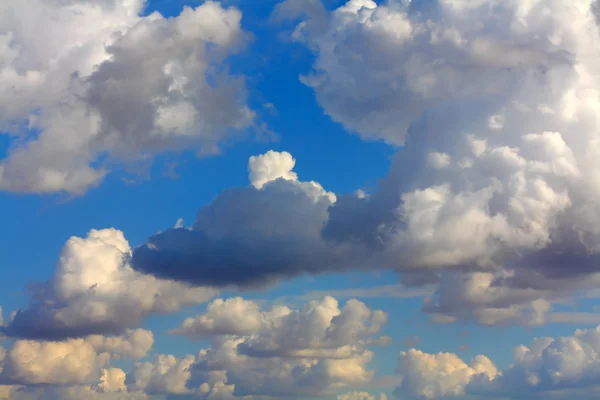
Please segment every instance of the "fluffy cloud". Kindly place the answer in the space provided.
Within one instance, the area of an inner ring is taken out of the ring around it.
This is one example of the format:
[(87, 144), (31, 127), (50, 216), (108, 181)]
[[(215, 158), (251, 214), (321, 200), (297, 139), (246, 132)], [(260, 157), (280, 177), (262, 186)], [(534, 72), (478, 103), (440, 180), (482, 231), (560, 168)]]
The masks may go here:
[(469, 388), (472, 393), (484, 395), (488, 393), (498, 396), (516, 396), (521, 393), (541, 393), (567, 389), (592, 388), (599, 385), (598, 374), (600, 370), (600, 327), (592, 330), (577, 330), (573, 336), (554, 338), (537, 338), (529, 346), (521, 345), (516, 347), (513, 351), (513, 363), (494, 379), (490, 381), (477, 379), (472, 381)]
[(428, 354), (414, 349), (401, 353), (399, 372), (403, 378), (402, 384), (396, 391), (396, 395), (426, 399), (445, 398), (471, 398), (468, 396), (503, 399), (542, 398), (568, 398), (578, 394), (589, 396), (596, 391), (600, 384), (598, 379), (600, 342), (600, 327), (589, 330), (578, 330), (571, 336), (555, 338), (545, 337), (535, 338), (529, 346), (521, 345), (513, 348), (513, 362), (500, 372), (486, 356), (476, 356), (470, 364), (466, 364), (458, 355), (451, 353)]
[(114, 358), (130, 358), (137, 359), (145, 357), (149, 353), (153, 346), (154, 342), (154, 336), (152, 332), (144, 329), (138, 329), (132, 330), (128, 329), (123, 336), (112, 336), (92, 335), (87, 337), (87, 341), (92, 344), (96, 351), (101, 353), (105, 352), (110, 354)]
[[(376, 400), (376, 397), (366, 392), (351, 392), (346, 394), (337, 396), (337, 400)], [(382, 392), (379, 396), (379, 400), (387, 400), (387, 396), (383, 393)]]
[(150, 238), (146, 245), (136, 248), (133, 253), (132, 265), (135, 269), (169, 279), (180, 280), (202, 285), (225, 286), (229, 285), (248, 286), (264, 285), (278, 279), (309, 273), (319, 273), (328, 268), (341, 270), (347, 268), (346, 261), (351, 261), (352, 247), (331, 245), (322, 240), (320, 233), (328, 218), (328, 209), (336, 200), (336, 196), (322, 188), (321, 184), (311, 181), (299, 181), (292, 169), (295, 160), (287, 153), (270, 152), (261, 156), (251, 158), (249, 163), (250, 175), (253, 187), (230, 189), (221, 194), (210, 204), (200, 210), (191, 229), (169, 229)]
[(293, 181), (297, 180), (297, 174), (293, 171), (296, 161), (289, 152), (276, 152), (271, 150), (262, 155), (250, 157), (248, 164), (250, 173), (250, 182), (255, 188), (260, 189), (268, 182), (281, 178)]
[(362, 137), (402, 145), (380, 187), (367, 198), (339, 196), (330, 213), (322, 236), (336, 242), (371, 246), (373, 263), (415, 273), (404, 277), (409, 281), (443, 282), (449, 276), (439, 270), (467, 271), (464, 276), (457, 272), (455, 282), (463, 281), (478, 288), (469, 295), (448, 295), (452, 288), (440, 288), (440, 295), (425, 308), (451, 319), (467, 317), (485, 323), (540, 320), (548, 301), (599, 285), (595, 266), (600, 239), (596, 209), (600, 202), (597, 159), (600, 106), (598, 100), (598, 27), (595, 20), (596, 2), (558, 0), (538, 5), (519, 1), (480, 1), (468, 3), (449, 0), (437, 0), (428, 5), (423, 2), (352, 0), (329, 13), (311, 1), (287, 0), (278, 6), (276, 16), (292, 18), (305, 14), (291, 36), (315, 52), (316, 62), (303, 82), (312, 88), (325, 113)]
[[(313, 89), (320, 104), (331, 117), (367, 139), (380, 139), (403, 146), (394, 157), (389, 173), (371, 195), (336, 196), (334, 201), (309, 202), (314, 185), (299, 181), (293, 172), (294, 160), (290, 155), (270, 153), (251, 160), (251, 188), (229, 190), (200, 210), (193, 230), (171, 230), (150, 239), (148, 244), (134, 251), (133, 267), (160, 276), (200, 284), (251, 286), (305, 273), (335, 272), (353, 268), (388, 268), (400, 271), (407, 284), (435, 284), (440, 290), (423, 307), (441, 321), (468, 319), (489, 325), (504, 323), (542, 324), (554, 301), (599, 286), (600, 278), (595, 269), (600, 241), (597, 207), (600, 202), (598, 158), (600, 117), (598, 65), (599, 37), (591, 0), (556, 0), (544, 6), (514, 1), (480, 1), (469, 4), (448, 0), (438, 0), (428, 8), (420, 2), (353, 0), (331, 11), (316, 1), (288, 0), (276, 7), (274, 16), (280, 19), (303, 14), (291, 37), (316, 52), (315, 68), (302, 80)], [(307, 195), (290, 198), (301, 189)]]
[(261, 311), (259, 305), (252, 301), (246, 300), (240, 297), (225, 299), (217, 299), (213, 301), (207, 306), (207, 310), (205, 314), (184, 320), (181, 327), (170, 331), (171, 334), (179, 335), (183, 335), (193, 339), (200, 339), (216, 335), (248, 335), (256, 332), (268, 330), (273, 327), (280, 326), (282, 319), (290, 315), (291, 310), (284, 306), (278, 306), (274, 307), (269, 311)]
[(485, 356), (477, 356), (470, 364), (466, 364), (462, 359), (455, 354), (449, 353), (429, 354), (412, 349), (401, 353), (399, 371), (403, 378), (402, 385), (396, 390), (396, 394), (401, 398), (405, 396), (427, 399), (435, 399), (445, 397), (455, 397), (464, 395), (466, 387), (473, 378), (480, 375), (493, 379), (497, 374), (497, 370), (494, 364)]
[(131, 388), (144, 391), (151, 394), (156, 393), (186, 394), (191, 392), (186, 385), (191, 375), (190, 369), (196, 359), (192, 355), (182, 359), (178, 359), (171, 355), (157, 355), (153, 362), (145, 362), (137, 364), (127, 378), (128, 383)]
[(238, 352), (255, 357), (343, 358), (356, 352), (356, 345), (364, 344), (367, 338), (378, 333), (387, 321), (387, 314), (380, 310), (372, 311), (363, 303), (357, 300), (351, 299), (340, 309), (337, 299), (326, 297), (319, 301), (311, 301), (298, 310), (292, 310), (284, 306), (276, 306), (268, 311), (261, 311), (256, 303), (239, 298), (224, 300), (216, 300), (208, 306), (206, 314), (185, 320), (180, 328), (171, 331), (172, 334), (179, 334), (194, 338), (204, 338), (210, 335), (224, 335), (249, 336), (238, 347)]
[(8, 351), (0, 350), (0, 382), (21, 385), (66, 385), (89, 384), (98, 382), (97, 387), (100, 391), (109, 392), (119, 391), (124, 388), (125, 373), (119, 369), (108, 368), (111, 360), (128, 358), (138, 359), (146, 356), (151, 349), (154, 341), (152, 333), (143, 329), (129, 330), (124, 336), (106, 337), (95, 335), (84, 338), (66, 340), (61, 342), (48, 341), (16, 340)]
[(186, 320), (180, 328), (171, 332), (194, 338), (210, 338), (211, 347), (203, 350), (196, 356), (189, 356), (179, 359), (169, 355), (158, 355), (154, 360), (138, 363), (127, 378), (128, 387), (132, 390), (143, 390), (149, 393), (194, 394), (202, 398), (219, 399), (238, 398), (248, 396), (271, 397), (332, 395), (339, 390), (370, 382), (374, 373), (366, 368), (373, 355), (367, 348), (372, 344), (371, 338), (377, 334), (386, 320), (386, 315), (380, 311), (371, 310), (357, 300), (350, 300), (340, 309), (337, 300), (330, 298), (310, 302), (296, 310), (277, 305), (268, 311), (262, 311), (256, 303), (238, 298), (225, 300), (216, 300), (208, 306), (205, 314)]
[[(17, 311), (3, 329), (7, 335), (28, 338), (57, 339), (85, 336), (90, 334), (119, 333), (140, 323), (143, 317), (151, 313), (168, 313), (177, 311), (184, 306), (202, 303), (217, 293), (213, 290), (200, 287), (192, 288), (187, 285), (159, 279), (133, 271), (128, 262), (131, 250), (122, 232), (114, 229), (91, 230), (86, 238), (71, 237), (63, 248), (52, 280), (35, 289), (30, 308)], [(114, 339), (102, 339), (97, 345), (125, 354), (137, 354), (146, 352), (153, 342), (151, 333), (139, 330), (129, 332), (127, 342), (119, 342)]]
[(476, 321), (487, 326), (509, 323), (518, 323), (524, 325), (543, 325), (551, 315), (551, 302), (545, 299), (555, 299), (563, 293), (554, 293), (549, 290), (513, 287), (503, 284), (503, 280), (511, 276), (505, 272), (497, 273), (480, 272), (466, 273), (447, 272), (440, 275), (439, 288), (434, 296), (426, 298), (423, 309), (431, 314), (439, 321), (451, 322), (458, 319)]
[(26, 340), (18, 340), (10, 349), (7, 354), (2, 375), (8, 381), (21, 384), (74, 384), (90, 382), (98, 380), (101, 375), (102, 368), (106, 366), (110, 360), (110, 355), (106, 353), (97, 353), (92, 344), (82, 339), (73, 339), (65, 342), (41, 342)]
[[(157, 13), (142, 17), (145, 5), (143, 0), (63, 1), (35, 0), (27, 5), (17, 0), (9, 0), (0, 6), (0, 89), (0, 132), (7, 132), (14, 139), (8, 155), (0, 162), (0, 190), (47, 193), (63, 191), (81, 193), (100, 182), (111, 164), (146, 159), (157, 153), (186, 147), (213, 151), (224, 138), (253, 124), (254, 114), (246, 105), (245, 85), (242, 78), (226, 73), (226, 59), (243, 47), (247, 36), (240, 26), (241, 14), (236, 8), (222, 8), (219, 3), (209, 1), (195, 8), (185, 7), (177, 17), (166, 18)], [(107, 154), (110, 162), (98, 162)]]

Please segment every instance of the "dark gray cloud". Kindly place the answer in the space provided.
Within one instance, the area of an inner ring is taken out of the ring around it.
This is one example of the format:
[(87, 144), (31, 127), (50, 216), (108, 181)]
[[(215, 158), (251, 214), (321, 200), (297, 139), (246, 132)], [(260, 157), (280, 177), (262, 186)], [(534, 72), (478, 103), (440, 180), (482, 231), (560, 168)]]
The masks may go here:
[(325, 194), (317, 194), (318, 198), (313, 197), (310, 190), (315, 189), (308, 183), (278, 179), (268, 183), (262, 188), (239, 188), (226, 191), (198, 213), (195, 223), (191, 229), (169, 229), (150, 238), (147, 244), (134, 249), (131, 264), (136, 270), (162, 277), (201, 285), (218, 286), (236, 285), (242, 287), (258, 286), (304, 274), (319, 274), (325, 271), (340, 271), (359, 267), (352, 255), (360, 254), (349, 246), (323, 240), (319, 232), (327, 220), (330, 199)]

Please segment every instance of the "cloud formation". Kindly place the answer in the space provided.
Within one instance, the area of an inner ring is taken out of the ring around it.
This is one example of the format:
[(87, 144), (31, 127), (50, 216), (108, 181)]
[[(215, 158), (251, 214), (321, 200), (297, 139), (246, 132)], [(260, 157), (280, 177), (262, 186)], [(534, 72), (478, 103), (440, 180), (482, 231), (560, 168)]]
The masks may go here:
[(275, 7), (275, 19), (301, 17), (291, 36), (316, 53), (314, 68), (304, 79), (327, 114), (361, 136), (401, 146), (380, 186), (368, 195), (326, 196), (293, 173), (295, 161), (289, 154), (270, 152), (250, 160), (251, 188), (227, 190), (211, 204), (200, 209), (192, 230), (170, 230), (149, 239), (148, 244), (135, 250), (132, 265), (141, 271), (194, 284), (256, 286), (299, 275), (359, 269), (389, 268), (401, 272), (406, 285), (438, 285), (438, 292), (423, 305), (438, 321), (471, 320), (488, 325), (504, 323), (542, 324), (555, 301), (598, 287), (600, 280), (595, 268), (600, 241), (596, 209), (600, 201), (597, 164), (600, 120), (598, 34), (591, 0), (554, 1), (547, 8), (517, 1), (480, 1), (467, 6), (462, 2), (439, 0), (426, 7), (420, 2), (353, 0), (331, 11), (316, 1), (287, 0)]
[(224, 8), (217, 2), (208, 1), (195, 8), (185, 7), (176, 17), (166, 18), (157, 12), (142, 17), (146, 4), (143, 0), (75, 1), (34, 0), (32, 4), (11, 0), (0, 5), (0, 92), (0, 130), (12, 138), (8, 154), (0, 162), (0, 190), (41, 193), (66, 192), (80, 194), (99, 183), (113, 165), (147, 160), (157, 153), (185, 148), (213, 152), (222, 140), (252, 125), (255, 113), (247, 107), (244, 78), (227, 73), (227, 57), (240, 51), (249, 39), (241, 27), (241, 12), (234, 7)]
[(297, 310), (277, 305), (267, 311), (261, 311), (257, 303), (239, 298), (212, 301), (204, 314), (185, 320), (180, 328), (173, 330), (172, 334), (184, 335), (193, 339), (210, 339), (211, 347), (200, 351), (198, 355), (178, 358), (168, 355), (158, 355), (153, 361), (139, 362), (128, 377), (129, 389), (143, 390), (149, 393), (194, 394), (203, 398), (236, 398), (248, 396), (271, 397), (332, 395), (341, 389), (369, 383), (374, 373), (366, 368), (373, 354), (368, 350), (388, 317), (382, 311), (371, 310), (357, 300), (349, 300), (341, 309), (336, 299), (329, 297), (318, 301), (310, 301)]
[(350, 247), (331, 245), (322, 240), (320, 233), (328, 218), (328, 209), (336, 200), (336, 196), (314, 181), (300, 181), (292, 170), (295, 161), (289, 153), (271, 151), (263, 155), (251, 158), (249, 164), (252, 187), (230, 189), (222, 193), (210, 204), (199, 210), (191, 229), (169, 229), (148, 239), (148, 243), (133, 251), (132, 266), (137, 270), (168, 279), (174, 279), (201, 285), (222, 286), (235, 285), (243, 287), (263, 285), (281, 279), (308, 273), (320, 273), (327, 268), (344, 270), (350, 267), (346, 264), (353, 252)]
[(474, 358), (470, 364), (466, 364), (458, 355), (451, 353), (428, 354), (414, 349), (401, 353), (399, 371), (403, 378), (402, 384), (396, 391), (396, 395), (425, 399), (448, 398), (469, 398), (469, 396), (504, 399), (520, 399), (526, 396), (533, 398), (567, 398), (576, 394), (592, 397), (599, 387), (598, 372), (598, 356), (600, 340), (600, 327), (589, 330), (578, 330), (571, 336), (555, 338), (545, 337), (535, 338), (529, 346), (521, 345), (513, 348), (513, 362), (502, 371), (498, 371), (492, 362), (486, 357), (481, 355)]
[(70, 339), (62, 342), (26, 340), (16, 340), (8, 350), (0, 349), (0, 383), (14, 386), (41, 385), (81, 385), (97, 383), (97, 389), (104, 392), (112, 392), (124, 389), (125, 373), (119, 369), (109, 368), (111, 360), (124, 359), (139, 359), (145, 357), (152, 348), (154, 341), (152, 332), (141, 329), (127, 331), (123, 336), (104, 337), (97, 335), (76, 339)]
[[(217, 293), (214, 289), (199, 287), (163, 280), (134, 271), (128, 262), (131, 249), (122, 232), (115, 229), (91, 230), (86, 238), (71, 237), (62, 250), (52, 279), (33, 288), (31, 303), (28, 308), (16, 311), (2, 329), (5, 335), (33, 339), (60, 339), (86, 336), (92, 334), (118, 334), (139, 325), (145, 316), (154, 313), (173, 313), (186, 306), (204, 303)], [(134, 341), (133, 347), (121, 351), (137, 353), (141, 351), (154, 341), (151, 335), (140, 331), (129, 331)], [(122, 343), (107, 339), (100, 344), (108, 349), (120, 347)]]

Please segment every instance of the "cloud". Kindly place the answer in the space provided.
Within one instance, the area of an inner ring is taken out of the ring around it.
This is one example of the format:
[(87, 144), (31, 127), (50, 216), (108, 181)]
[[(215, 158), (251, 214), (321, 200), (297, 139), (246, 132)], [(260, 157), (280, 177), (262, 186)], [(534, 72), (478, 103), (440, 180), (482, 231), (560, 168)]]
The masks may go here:
[(238, 347), (238, 352), (254, 357), (344, 358), (356, 352), (356, 345), (366, 341), (369, 337), (378, 333), (387, 321), (387, 314), (380, 310), (372, 311), (363, 303), (352, 298), (340, 309), (337, 299), (330, 297), (326, 297), (321, 300), (310, 301), (299, 310), (292, 310), (284, 306), (274, 306), (270, 311), (260, 311), (257, 303), (239, 298), (224, 300), (218, 299), (209, 304), (206, 314), (186, 319), (180, 328), (170, 331), (171, 334), (184, 335), (191, 338), (200, 339), (216, 335), (248, 336)]
[(123, 336), (112, 336), (92, 335), (86, 338), (98, 352), (106, 352), (112, 355), (113, 358), (128, 358), (139, 359), (145, 357), (153, 347), (154, 341), (154, 336), (152, 332), (144, 329), (136, 329), (134, 330), (128, 329)]
[[(480, 1), (471, 3), (437, 0), (427, 7), (420, 2), (352, 0), (328, 13), (325, 18), (307, 13), (297, 25), (291, 37), (315, 53), (313, 68), (301, 80), (311, 88), (326, 114), (363, 138), (381, 140), (400, 146), (387, 175), (370, 197), (340, 196), (331, 208), (322, 236), (329, 241), (369, 247), (372, 264), (404, 271), (404, 280), (420, 275), (428, 284), (444, 282), (450, 269), (458, 281), (480, 281), (478, 301), (460, 296), (439, 296), (441, 303), (429, 309), (449, 319), (466, 318), (489, 324), (535, 320), (542, 304), (598, 286), (595, 268), (600, 240), (595, 209), (599, 201), (597, 158), (599, 115), (597, 59), (588, 49), (599, 49), (598, 28), (591, 10), (598, 7), (591, 0), (555, 1), (545, 9), (516, 1)], [(292, 7), (292, 0), (283, 2), (278, 8)]]
[(260, 190), (266, 183), (282, 178), (286, 180), (297, 181), (297, 174), (293, 171), (296, 161), (289, 152), (276, 152), (271, 150), (264, 154), (257, 156), (251, 156), (248, 163), (250, 174), (249, 178), (253, 187)]
[(144, 391), (151, 394), (158, 393), (185, 394), (191, 391), (185, 386), (191, 375), (190, 369), (195, 359), (192, 355), (182, 359), (178, 359), (171, 355), (157, 355), (153, 362), (148, 362), (138, 363), (127, 378), (128, 384), (131, 388)]
[(192, 318), (187, 318), (183, 323), (181, 327), (168, 332), (175, 335), (183, 335), (189, 338), (200, 339), (216, 335), (247, 335), (260, 331), (267, 330), (280, 324), (282, 319), (290, 314), (291, 310), (284, 306), (277, 306), (268, 312), (261, 311), (259, 305), (252, 301), (246, 300), (240, 297), (225, 299), (217, 299), (211, 302), (207, 307), (206, 313)]
[[(122, 232), (115, 229), (91, 230), (86, 238), (71, 237), (62, 249), (53, 278), (33, 289), (33, 296), (29, 308), (17, 311), (2, 329), (6, 335), (32, 339), (62, 339), (70, 337), (80, 337), (92, 334), (117, 334), (139, 324), (145, 316), (154, 313), (169, 313), (177, 311), (185, 306), (203, 303), (216, 294), (216, 290), (199, 287), (193, 288), (187, 285), (159, 279), (134, 271), (127, 262), (131, 249)], [(142, 352), (152, 344), (152, 334), (139, 331), (128, 331), (133, 347), (120, 349), (125, 352)], [(118, 348), (124, 344), (108, 339), (100, 344), (108, 348)]]
[(12, 383), (25, 384), (74, 384), (90, 382), (99, 379), (103, 367), (107, 366), (110, 359), (109, 354), (105, 353), (98, 354), (90, 343), (82, 339), (73, 339), (66, 342), (42, 342), (23, 340), (17, 341), (8, 352), (2, 374)]
[(294, 159), (287, 153), (271, 152), (251, 158), (249, 164), (251, 181), (255, 187), (238, 188), (225, 191), (211, 203), (200, 210), (191, 229), (169, 229), (150, 238), (147, 244), (137, 248), (133, 252), (132, 265), (134, 269), (168, 279), (173, 279), (201, 285), (223, 286), (234, 285), (243, 287), (263, 285), (281, 279), (308, 273), (319, 273), (326, 268), (343, 270), (349, 267), (345, 263), (353, 252), (350, 247), (330, 245), (322, 240), (320, 233), (328, 218), (328, 209), (336, 200), (336, 196), (322, 188), (318, 183), (297, 180), (293, 171)]
[(386, 285), (362, 288), (348, 288), (344, 289), (311, 291), (300, 297), (308, 300), (321, 298), (327, 295), (338, 298), (360, 298), (364, 299), (369, 298), (403, 298), (428, 297), (433, 295), (435, 291), (435, 287), (420, 287), (416, 288), (401, 284), (390, 284)]
[(497, 370), (494, 364), (485, 356), (476, 356), (471, 363), (467, 364), (455, 354), (449, 353), (428, 354), (414, 349), (400, 353), (400, 361), (399, 372), (403, 378), (402, 384), (394, 393), (401, 398), (405, 396), (427, 399), (433, 399), (445, 397), (456, 397), (464, 395), (466, 387), (473, 378), (480, 375), (491, 378), (496, 376)]
[[(256, 286), (295, 276), (358, 269), (394, 269), (408, 286), (436, 285), (439, 291), (423, 305), (438, 321), (471, 320), (488, 325), (507, 323), (542, 324), (555, 301), (598, 286), (600, 280), (595, 268), (600, 241), (596, 209), (600, 201), (597, 166), (599, 117), (597, 63), (593, 49), (600, 49), (590, 0), (556, 0), (547, 11), (518, 2), (477, 1), (466, 7), (463, 2), (437, 0), (431, 8), (413, 2), (353, 0), (329, 12), (320, 3), (289, 0), (275, 7), (274, 19), (301, 18), (291, 36), (315, 53), (315, 63), (304, 79), (327, 114), (364, 139), (375, 139), (402, 146), (392, 160), (389, 173), (370, 195), (337, 195), (334, 202), (308, 202), (309, 194), (291, 199), (290, 193), (312, 188), (292, 175), (293, 156), (262, 156), (263, 169), (282, 179), (260, 184), (261, 189), (231, 189), (200, 210), (193, 230), (170, 230), (149, 239), (148, 244), (135, 250), (132, 263), (135, 269), (195, 284)], [(452, 281), (469, 292), (461, 293), (446, 281)]]
[(490, 381), (481, 380), (474, 380), (470, 386), (470, 390), (474, 393), (515, 396), (519, 393), (540, 393), (564, 389), (591, 388), (598, 385), (597, 373), (600, 366), (597, 360), (600, 349), (600, 328), (588, 330), (577, 330), (573, 336), (555, 338), (538, 338), (533, 341), (530, 346), (517, 346), (513, 351), (513, 364), (503, 371), (502, 375)]
[(168, 355), (157, 355), (153, 361), (139, 362), (127, 378), (129, 390), (141, 390), (156, 394), (180, 394), (195, 395), (201, 398), (229, 399), (251, 396), (280, 398), (290, 396), (332, 396), (340, 390), (370, 383), (374, 373), (366, 368), (373, 355), (368, 349), (386, 321), (386, 315), (380, 311), (370, 309), (357, 300), (349, 300), (341, 309), (336, 299), (330, 298), (309, 302), (299, 309), (277, 306), (264, 311), (254, 302), (238, 298), (225, 300), (217, 299), (207, 307), (206, 313), (184, 321), (181, 327), (171, 332), (195, 339), (210, 339), (211, 347), (200, 351), (197, 355), (178, 358)]
[(598, 355), (600, 340), (600, 327), (588, 330), (578, 330), (571, 336), (555, 338), (545, 337), (535, 338), (529, 346), (520, 345), (513, 348), (513, 362), (500, 372), (487, 357), (480, 355), (475, 357), (470, 364), (466, 364), (458, 355), (451, 353), (427, 354), (415, 349), (401, 353), (399, 371), (404, 379), (396, 391), (397, 395), (424, 399), (445, 398), (470, 398), (469, 396), (504, 399), (521, 399), (525, 397), (564, 398), (578, 394), (585, 396), (595, 392), (599, 386), (598, 375)]
[[(349, 392), (349, 393), (342, 395), (337, 396), (337, 400), (376, 400), (376, 397), (366, 392)], [(387, 400), (387, 396), (383, 393), (382, 392), (379, 396), (379, 400)]]
[(16, 0), (11, 0), (0, 5), (0, 60), (0, 87), (5, 95), (0, 97), (0, 132), (8, 132), (12, 144), (6, 157), (0, 161), (0, 190), (43, 193), (64, 192), (80, 194), (99, 183), (113, 165), (147, 160), (158, 153), (186, 148), (198, 149), (215, 148), (225, 139), (251, 126), (255, 118), (254, 112), (247, 107), (244, 78), (227, 73), (227, 57), (240, 51), (248, 40), (248, 34), (241, 29), (241, 13), (235, 7), (223, 8), (219, 3), (208, 1), (195, 8), (185, 7), (176, 17), (166, 18), (156, 12), (142, 18), (146, 2), (138, 0), (85, 1), (81, 2), (36, 0), (26, 5)]
[(92, 335), (84, 338), (74, 339), (59, 342), (53, 341), (16, 340), (7, 351), (0, 350), (0, 382), (15, 385), (66, 385), (89, 384), (99, 382), (98, 387), (104, 391), (111, 391), (120, 385), (119, 380), (125, 377), (121, 370), (109, 368), (110, 360), (125, 359), (137, 359), (145, 357), (151, 349), (154, 341), (152, 332), (142, 329), (127, 331), (125, 335), (121, 336), (104, 337), (99, 335)]

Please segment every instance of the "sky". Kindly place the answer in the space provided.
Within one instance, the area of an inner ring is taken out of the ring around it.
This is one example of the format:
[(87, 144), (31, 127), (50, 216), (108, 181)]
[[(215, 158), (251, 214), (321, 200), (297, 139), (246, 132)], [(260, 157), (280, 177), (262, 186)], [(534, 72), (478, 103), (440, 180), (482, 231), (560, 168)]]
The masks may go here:
[(222, 0), (3, 0), (0, 4), (0, 384), (0, 400), (172, 400), (183, 399), (453, 400), (596, 399), (600, 394), (600, 177), (600, 6), (597, 0)]

